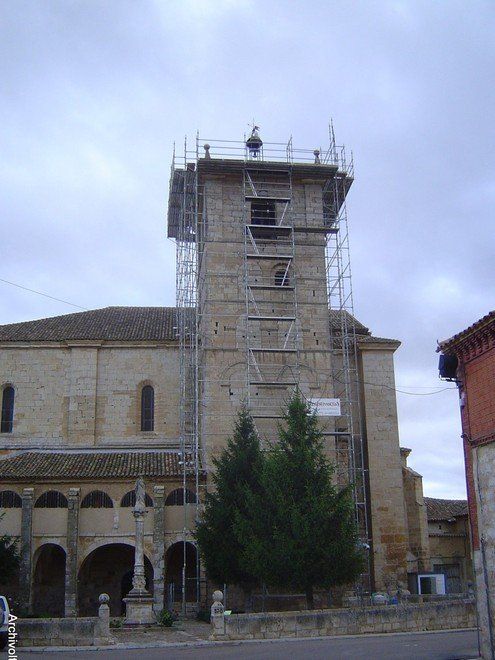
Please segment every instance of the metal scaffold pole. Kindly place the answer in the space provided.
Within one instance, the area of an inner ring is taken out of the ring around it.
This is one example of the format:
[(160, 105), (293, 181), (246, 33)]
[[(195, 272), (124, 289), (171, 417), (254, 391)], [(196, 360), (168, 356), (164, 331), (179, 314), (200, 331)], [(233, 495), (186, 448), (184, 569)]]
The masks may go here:
[(340, 399), (342, 428), (337, 429), (336, 444), (342, 447), (341, 453), (346, 455), (345, 465), (347, 476), (353, 487), (355, 514), (360, 541), (367, 558), (366, 568), (357, 587), (362, 593), (371, 590), (370, 540), (367, 499), (367, 473), (364, 454), (361, 403), (355, 317), (354, 311), (346, 199), (347, 191), (354, 177), (353, 159), (347, 160), (345, 148), (336, 146), (332, 122), (329, 127), (330, 145), (325, 158), (339, 165), (339, 172), (333, 179), (328, 181), (324, 189), (324, 214), (330, 227), (326, 243), (326, 265), (329, 311), (331, 316), (332, 378), (335, 397)]
[[(176, 328), (179, 345), (179, 373), (180, 401), (179, 424), (180, 460), (182, 472), (182, 502), (184, 514), (182, 538), (183, 550), (181, 589), (182, 611), (186, 615), (188, 587), (187, 567), (190, 532), (188, 528), (188, 505), (195, 503), (197, 508), (199, 504), (199, 463), (197, 390), (198, 386), (197, 369), (198, 338), (197, 329), (198, 318), (196, 309), (197, 299), (197, 266), (198, 260), (197, 241), (198, 225), (197, 174), (196, 169), (189, 164), (187, 137), (184, 142), (184, 157), (182, 167), (177, 167), (175, 152), (172, 167), (169, 207), (175, 210), (176, 266)], [(199, 602), (199, 574), (195, 578), (196, 601)], [(194, 501), (191, 502), (191, 486), (194, 490)], [(199, 562), (196, 556), (196, 569), (199, 570)]]

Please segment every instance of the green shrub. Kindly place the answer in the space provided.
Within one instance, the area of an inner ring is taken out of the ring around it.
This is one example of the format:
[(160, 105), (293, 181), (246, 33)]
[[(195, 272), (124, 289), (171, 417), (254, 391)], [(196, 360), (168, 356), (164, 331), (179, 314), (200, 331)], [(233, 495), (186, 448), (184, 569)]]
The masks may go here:
[(164, 609), (159, 613), (158, 618), (158, 624), (162, 626), (169, 627), (173, 625), (175, 618), (173, 614), (169, 611), (165, 609)]

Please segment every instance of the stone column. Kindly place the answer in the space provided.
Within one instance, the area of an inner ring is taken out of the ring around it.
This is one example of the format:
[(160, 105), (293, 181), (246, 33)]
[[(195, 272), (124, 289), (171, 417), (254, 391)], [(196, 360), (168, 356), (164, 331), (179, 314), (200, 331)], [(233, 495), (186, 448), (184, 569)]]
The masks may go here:
[(132, 582), (133, 587), (130, 594), (137, 595), (148, 595), (146, 588), (145, 570), (144, 563), (144, 522), (147, 511), (135, 508), (133, 512), (136, 527), (135, 538), (135, 555), (134, 570)]
[(153, 558), (154, 580), (153, 597), (154, 603), (153, 608), (156, 615), (164, 608), (164, 561), (165, 541), (164, 486), (159, 485), (154, 487), (154, 499), (153, 544)]
[(79, 502), (80, 488), (70, 488), (68, 492), (68, 507), (67, 530), (66, 542), (67, 542), (66, 564), (65, 581), (65, 617), (73, 617), (77, 616), (77, 565), (78, 543), (78, 528)]
[(135, 551), (134, 570), (132, 582), (133, 587), (124, 601), (126, 604), (126, 617), (125, 622), (129, 624), (152, 623), (156, 621), (156, 617), (153, 610), (153, 600), (146, 588), (145, 570), (144, 561), (144, 521), (148, 512), (145, 507), (145, 498), (144, 481), (140, 477), (136, 483), (136, 504), (134, 508), (133, 513), (136, 522), (135, 533)]
[(21, 537), (20, 552), (20, 590), (21, 602), (28, 613), (32, 612), (32, 528), (34, 488), (24, 488), (22, 495)]

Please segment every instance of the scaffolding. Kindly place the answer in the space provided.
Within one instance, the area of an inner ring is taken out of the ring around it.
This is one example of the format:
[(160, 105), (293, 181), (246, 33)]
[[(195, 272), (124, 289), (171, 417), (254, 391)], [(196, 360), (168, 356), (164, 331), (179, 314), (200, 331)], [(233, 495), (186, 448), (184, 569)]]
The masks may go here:
[[(183, 156), (173, 158), (169, 202), (168, 235), (176, 241), (176, 272), (177, 336), (179, 343), (180, 399), (180, 446), (185, 504), (187, 488), (194, 487), (197, 518), (208, 460), (207, 451), (212, 441), (206, 416), (220, 406), (227, 391), (233, 404), (247, 401), (262, 441), (270, 437), (283, 416), (282, 408), (288, 392), (296, 388), (309, 392), (308, 376), (302, 364), (311, 306), (325, 305), (329, 334), (330, 363), (326, 380), (320, 384), (320, 391), (340, 399), (341, 413), (337, 423), (328, 419), (324, 431), (342, 476), (353, 484), (355, 512), (362, 547), (370, 549), (367, 501), (367, 473), (363, 443), (355, 320), (353, 305), (346, 198), (353, 179), (353, 160), (347, 159), (345, 149), (336, 145), (333, 128), (330, 124), (328, 149), (295, 149), (292, 142), (262, 144), (255, 156), (244, 141), (210, 140), (197, 135), (191, 146), (185, 139)], [(239, 216), (217, 215), (209, 224), (204, 172), (216, 175), (227, 167), (238, 175)], [(207, 366), (207, 355), (224, 331), (225, 348), (243, 353), (243, 366), (225, 382)], [(294, 168), (307, 172), (308, 179), (317, 171), (323, 192), (321, 208), (310, 212), (294, 199), (293, 182)], [(212, 259), (224, 260), (227, 247), (239, 256), (243, 300), (222, 300), (221, 292), (235, 276), (230, 268), (211, 270)], [(325, 273), (306, 275), (298, 264), (298, 250), (302, 246), (325, 251)], [(191, 540), (184, 506), (184, 556), (182, 595), (184, 614), (186, 610), (186, 543)], [(358, 587), (362, 592), (371, 589), (369, 564)], [(223, 330), (211, 310), (221, 300)], [(199, 562), (197, 557), (196, 600), (201, 600)], [(308, 299), (311, 287), (315, 301)]]

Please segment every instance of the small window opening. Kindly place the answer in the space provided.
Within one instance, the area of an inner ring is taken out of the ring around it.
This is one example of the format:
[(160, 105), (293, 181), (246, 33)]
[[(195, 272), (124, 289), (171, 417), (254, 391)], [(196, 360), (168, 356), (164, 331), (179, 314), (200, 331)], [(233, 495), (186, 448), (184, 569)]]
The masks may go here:
[(102, 491), (94, 490), (96, 491), (92, 491), (85, 496), (81, 503), (81, 508), (113, 508), (113, 503), (111, 499), (108, 494)]
[(264, 200), (266, 201), (257, 201), (251, 203), (251, 223), (257, 225), (263, 225), (274, 226), (276, 223), (276, 211), (274, 202)]
[(16, 492), (7, 490), (0, 492), (0, 508), (22, 508), (22, 501), (20, 496)]
[(2, 398), (1, 423), (0, 430), (1, 433), (11, 433), (13, 429), (14, 402), (15, 394), (13, 386), (8, 386), (3, 389)]
[[(184, 503), (184, 489), (180, 488), (173, 491), (167, 496), (165, 503), (166, 506), (182, 506)], [(186, 504), (196, 503), (196, 494), (192, 491), (186, 488)]]
[(275, 285), (278, 286), (289, 286), (290, 284), (289, 274), (284, 270), (277, 270), (275, 273)]
[(35, 503), (35, 508), (68, 508), (68, 503), (67, 499), (64, 494), (58, 491), (47, 491), (38, 498)]
[[(123, 507), (134, 507), (136, 503), (136, 494), (135, 489), (126, 493), (122, 498), (120, 506)], [(148, 493), (145, 493), (145, 507), (153, 507), (153, 503), (152, 499)]]

